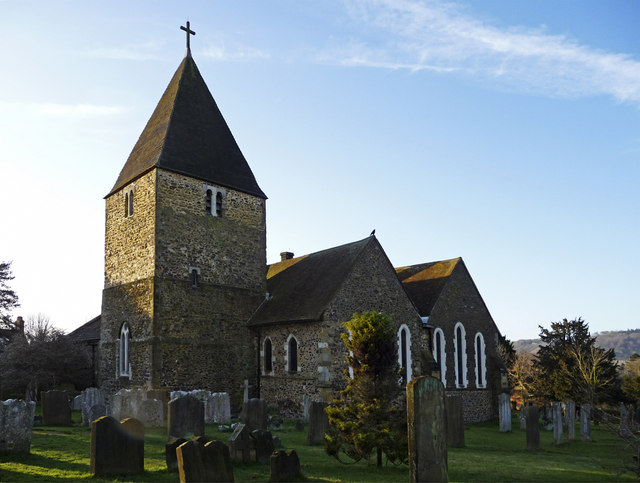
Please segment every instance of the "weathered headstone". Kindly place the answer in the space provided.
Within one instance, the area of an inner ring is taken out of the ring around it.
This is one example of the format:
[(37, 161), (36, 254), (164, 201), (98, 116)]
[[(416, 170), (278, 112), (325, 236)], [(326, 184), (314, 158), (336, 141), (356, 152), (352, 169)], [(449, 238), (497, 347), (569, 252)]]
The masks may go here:
[(5, 401), (0, 402), (0, 454), (19, 453), (30, 453), (30, 448), (32, 436), (32, 432), (36, 402), (10, 399)]
[(271, 430), (278, 431), (282, 431), (284, 428), (284, 422), (282, 418), (278, 417), (269, 417), (268, 424), (269, 429)]
[(567, 431), (567, 440), (575, 440), (575, 429), (576, 421), (575, 423), (576, 411), (576, 406), (574, 401), (568, 400), (566, 404), (565, 414), (565, 418)]
[(251, 432), (255, 429), (260, 429), (267, 430), (267, 421), (268, 417), (267, 410), (267, 406), (265, 401), (257, 398), (253, 398), (244, 403), (243, 412), (243, 422)]
[(553, 420), (553, 431), (554, 443), (559, 445), (563, 443), (563, 421), (562, 406), (560, 402), (552, 402)]
[(114, 474), (132, 474), (144, 472), (144, 427), (141, 422), (132, 418), (127, 418), (120, 423), (111, 417), (105, 416), (91, 422), (91, 441), (90, 470), (92, 475), (99, 476)]
[(178, 464), (176, 451), (179, 446), (188, 441), (184, 438), (174, 438), (165, 444), (165, 459), (167, 466), (168, 472), (174, 472), (178, 471)]
[(449, 396), (445, 398), (447, 421), (447, 445), (454, 447), (464, 447), (465, 444), (463, 409), (463, 402), (461, 396)]
[(204, 415), (204, 406), (202, 402), (193, 396), (189, 395), (179, 397), (170, 401), (168, 405), (168, 427), (169, 439), (181, 437), (204, 436), (205, 432)]
[(539, 412), (538, 406), (529, 406), (524, 408), (526, 424), (526, 432), (527, 450), (536, 450), (540, 448), (540, 435)]
[(506, 393), (500, 393), (499, 396), (499, 432), (510, 432), (512, 429), (511, 406), (510, 399), (510, 395)]
[(45, 425), (71, 425), (71, 408), (69, 402), (68, 394), (64, 391), (50, 390), (51, 391), (42, 392), (41, 395), (43, 423)]
[(519, 417), (520, 429), (522, 430), (526, 430), (526, 410), (524, 405), (521, 405), (520, 408), (519, 413)]
[(220, 424), (229, 424), (231, 420), (230, 403), (230, 399), (228, 393), (224, 392), (219, 393), (213, 393), (208, 397), (205, 412), (205, 420), (208, 422)]
[(208, 442), (204, 444), (197, 439), (196, 440), (188, 441), (179, 446), (176, 451), (177, 461), (180, 478), (180, 483), (201, 482), (234, 482), (233, 469), (230, 457), (229, 448), (223, 443), (216, 440)]
[(580, 409), (580, 413), (581, 439), (584, 441), (592, 441), (590, 422), (591, 416), (591, 406), (588, 404), (583, 404)]
[(303, 422), (308, 422), (309, 418), (309, 410), (312, 399), (308, 396), (304, 395), (302, 399), (303, 412), (303, 416), (302, 418)]
[(86, 413), (87, 420), (89, 424), (93, 421), (101, 417), (106, 416), (106, 409), (105, 405), (101, 404), (95, 404), (88, 409), (88, 411), (83, 411), (83, 418)]
[(271, 432), (263, 430), (252, 430), (251, 435), (254, 440), (255, 448), (256, 460), (261, 463), (269, 463), (271, 453), (275, 450), (274, 446), (273, 437)]
[(411, 379), (406, 388), (407, 394), (408, 443), (410, 478), (411, 482), (436, 482), (448, 481), (448, 467), (445, 400), (443, 383), (438, 379), (427, 376)]
[(74, 397), (72, 403), (72, 410), (74, 410), (81, 411), (82, 409), (83, 395), (81, 394)]
[(142, 389), (122, 389), (115, 394), (111, 396), (107, 410), (107, 414), (117, 420), (121, 420), (130, 417), (138, 419), (147, 427), (160, 427), (164, 426), (164, 410), (162, 401), (155, 399), (149, 399), (147, 396), (147, 391)]
[(89, 414), (93, 406), (97, 405), (105, 408), (106, 411), (106, 398), (103, 390), (96, 388), (88, 388), (83, 391), (79, 397), (81, 397), (82, 425), (90, 426), (91, 422), (99, 417), (105, 416), (107, 412), (98, 415), (96, 410), (93, 411), (93, 414)]
[(620, 415), (620, 425), (619, 432), (622, 437), (627, 437), (631, 435), (630, 424), (631, 423), (630, 418), (630, 412), (627, 407), (624, 403), (620, 403), (619, 411)]
[(308, 444), (313, 445), (322, 444), (324, 436), (329, 428), (329, 423), (328, 416), (324, 409), (329, 405), (323, 402), (311, 401), (309, 409), (308, 443)]
[(251, 436), (251, 434), (247, 426), (243, 424), (238, 424), (229, 438), (228, 443), (230, 453), (232, 461), (245, 463), (249, 462), (256, 461), (255, 441)]
[(270, 458), (270, 482), (290, 481), (295, 480), (300, 474), (300, 462), (297, 453), (293, 450), (284, 451), (278, 450), (273, 452)]

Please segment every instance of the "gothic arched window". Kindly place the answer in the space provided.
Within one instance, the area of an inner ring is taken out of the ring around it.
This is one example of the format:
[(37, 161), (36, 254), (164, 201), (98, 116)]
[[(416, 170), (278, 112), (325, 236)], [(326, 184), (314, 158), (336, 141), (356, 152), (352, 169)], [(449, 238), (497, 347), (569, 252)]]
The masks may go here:
[(461, 388), (466, 388), (468, 384), (467, 377), (467, 369), (466, 340), (466, 335), (464, 327), (459, 321), (454, 328), (454, 345), (455, 357), (456, 379), (456, 387)]
[(208, 216), (212, 214), (212, 198), (213, 194), (211, 189), (207, 189), (206, 191), (205, 208), (205, 212)]
[(298, 343), (296, 339), (293, 335), (290, 335), (287, 344), (287, 370), (290, 372), (298, 372)]
[(216, 216), (221, 217), (222, 215), (222, 200), (223, 196), (221, 191), (216, 192)]
[(446, 360), (445, 343), (444, 334), (441, 328), (437, 328), (434, 332), (434, 344), (433, 353), (435, 360), (439, 367), (440, 372), (440, 376), (442, 383), (446, 386)]
[(484, 339), (481, 333), (477, 333), (475, 337), (475, 348), (476, 370), (476, 387), (481, 388), (486, 388), (486, 361), (485, 346)]
[(130, 348), (130, 333), (129, 328), (126, 322), (121, 327), (119, 343), (119, 375), (121, 376), (130, 377), (131, 375), (129, 354)]
[(125, 198), (124, 215), (126, 219), (129, 215), (129, 193), (125, 193)]
[(399, 329), (397, 334), (398, 340), (398, 362), (401, 368), (406, 369), (402, 380), (405, 384), (412, 379), (412, 367), (411, 353), (410, 332), (408, 327), (406, 324), (402, 324)]
[(263, 373), (267, 374), (271, 373), (273, 369), (272, 360), (272, 344), (271, 339), (267, 337), (264, 341), (263, 346)]

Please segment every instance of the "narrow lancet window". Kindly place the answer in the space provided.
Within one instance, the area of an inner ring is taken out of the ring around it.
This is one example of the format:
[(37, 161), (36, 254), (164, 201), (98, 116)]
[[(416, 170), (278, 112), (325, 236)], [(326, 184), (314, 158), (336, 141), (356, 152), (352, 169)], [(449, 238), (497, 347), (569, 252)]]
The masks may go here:
[(130, 332), (127, 323), (124, 323), (121, 328), (119, 344), (119, 375), (122, 376), (130, 377), (129, 347), (130, 345)]
[(273, 369), (272, 362), (272, 344), (270, 339), (266, 338), (264, 342), (263, 353), (263, 365), (265, 374), (271, 373)]
[(129, 215), (129, 193), (125, 193), (125, 198), (124, 215), (126, 219)]
[(288, 342), (288, 371), (293, 372), (298, 372), (298, 345), (297, 341), (295, 337), (291, 336)]
[(211, 215), (212, 213), (212, 198), (213, 194), (211, 189), (207, 189), (206, 193), (205, 210), (205, 211), (207, 215)]
[(219, 190), (216, 194), (216, 216), (221, 217), (222, 215), (222, 194)]

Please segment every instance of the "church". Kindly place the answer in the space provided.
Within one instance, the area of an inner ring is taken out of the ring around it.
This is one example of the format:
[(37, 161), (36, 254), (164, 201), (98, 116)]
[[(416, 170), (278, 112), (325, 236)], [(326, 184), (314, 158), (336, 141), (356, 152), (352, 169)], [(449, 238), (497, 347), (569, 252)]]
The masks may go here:
[(439, 373), (448, 394), (462, 394), (467, 422), (495, 418), (504, 368), (497, 351), (499, 331), (461, 258), (395, 269), (375, 235), (300, 257), (284, 251), (279, 262), (266, 265), (266, 196), (254, 176), (197, 67), (187, 41), (187, 51), (106, 198), (105, 275), (101, 315), (76, 331), (80, 340), (83, 328), (97, 349), (94, 368), (99, 386), (111, 392), (126, 388), (181, 390), (202, 389), (230, 394), (234, 410), (240, 407), (244, 381), (249, 380), (251, 396), (263, 398), (284, 416), (300, 416), (304, 400), (331, 400), (346, 383), (346, 350), (340, 338), (342, 326), (355, 312), (380, 311), (392, 316), (397, 334), (398, 360), (408, 380), (417, 375)]

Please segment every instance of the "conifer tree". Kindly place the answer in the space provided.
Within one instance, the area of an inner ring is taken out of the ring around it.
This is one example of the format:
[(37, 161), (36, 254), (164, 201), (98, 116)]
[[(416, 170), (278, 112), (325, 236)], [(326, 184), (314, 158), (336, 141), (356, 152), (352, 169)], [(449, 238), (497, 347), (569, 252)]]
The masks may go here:
[(347, 331), (340, 335), (349, 353), (346, 359), (352, 371), (344, 370), (349, 384), (340, 393), (340, 398), (335, 400), (326, 410), (329, 417), (330, 428), (324, 440), (326, 452), (343, 462), (341, 458), (343, 454), (354, 460), (368, 459), (375, 453), (377, 466), (381, 468), (383, 453), (393, 462), (406, 460), (407, 446), (406, 408), (402, 383), (402, 373), (398, 363), (396, 337), (391, 318), (383, 313), (368, 312), (360, 314), (355, 314), (351, 320), (343, 324)]
[(13, 290), (9, 288), (8, 282), (14, 279), (11, 270), (11, 262), (0, 262), (0, 328), (12, 328), (13, 326), (10, 316), (11, 310), (19, 306), (17, 294)]

